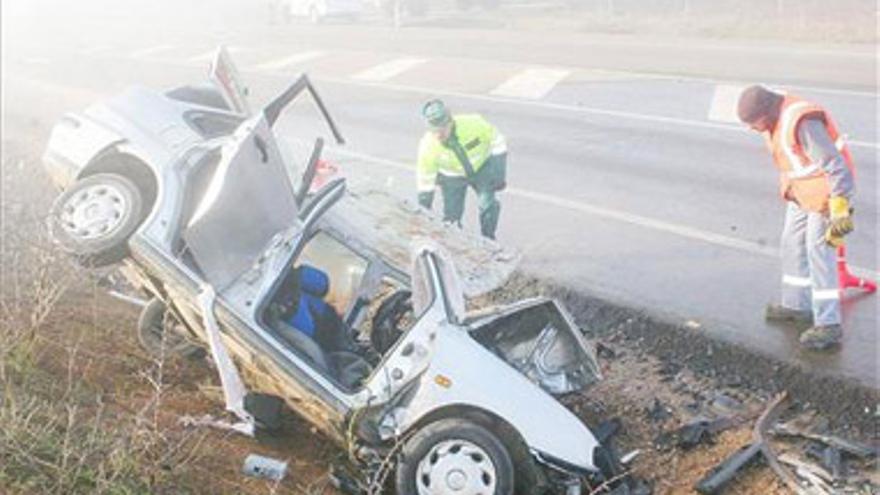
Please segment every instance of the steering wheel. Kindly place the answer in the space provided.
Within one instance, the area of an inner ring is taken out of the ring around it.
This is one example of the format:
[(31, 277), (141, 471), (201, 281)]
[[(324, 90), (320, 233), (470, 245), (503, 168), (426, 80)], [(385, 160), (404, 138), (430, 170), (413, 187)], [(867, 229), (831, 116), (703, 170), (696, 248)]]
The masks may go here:
[(401, 336), (403, 331), (400, 327), (401, 322), (408, 312), (412, 312), (411, 291), (401, 288), (388, 297), (381, 303), (372, 320), (372, 330), (370, 336), (371, 343), (378, 354), (384, 355), (397, 341)]

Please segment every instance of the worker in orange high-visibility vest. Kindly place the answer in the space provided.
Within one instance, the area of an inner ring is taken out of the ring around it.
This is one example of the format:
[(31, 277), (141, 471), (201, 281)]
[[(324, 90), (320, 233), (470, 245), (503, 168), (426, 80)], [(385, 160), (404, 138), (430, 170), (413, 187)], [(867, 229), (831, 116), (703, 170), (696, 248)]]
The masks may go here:
[(854, 191), (853, 160), (840, 131), (828, 112), (818, 105), (790, 95), (778, 93), (761, 86), (751, 86), (741, 94), (738, 105), (739, 118), (754, 130), (764, 135), (779, 174), (781, 196), (787, 203), (781, 244), (782, 258), (782, 303), (767, 305), (766, 316), (768, 320), (795, 322), (812, 322), (812, 326), (801, 334), (800, 342), (810, 349), (825, 349), (839, 344), (842, 337), (839, 282), (836, 266), (836, 247), (843, 243), (843, 237), (853, 230), (851, 201)]

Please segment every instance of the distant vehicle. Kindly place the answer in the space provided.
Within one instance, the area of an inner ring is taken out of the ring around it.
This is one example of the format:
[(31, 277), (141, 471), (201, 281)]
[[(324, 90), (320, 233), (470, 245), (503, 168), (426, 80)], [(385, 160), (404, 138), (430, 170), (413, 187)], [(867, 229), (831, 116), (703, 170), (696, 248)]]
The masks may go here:
[[(391, 457), (397, 493), (408, 495), (546, 493), (580, 494), (585, 479), (596, 485), (621, 474), (616, 458), (576, 416), (554, 398), (583, 389), (600, 378), (594, 352), (559, 302), (544, 298), (526, 300), (504, 307), (465, 312), (464, 295), (489, 290), (503, 282), (515, 263), (496, 244), (442, 225), (422, 210), (408, 210), (380, 195), (346, 192), (345, 180), (337, 177), (312, 194), (308, 193), (322, 149), (320, 139), (301, 175), (273, 129), (283, 110), (302, 92), (310, 93), (337, 140), (342, 138), (311, 83), (303, 76), (269, 104), (253, 115), (234, 66), (221, 48), (212, 71), (213, 86), (188, 86), (161, 93), (138, 87), (79, 113), (65, 115), (54, 128), (43, 160), (63, 190), (50, 214), (54, 237), (87, 266), (105, 266), (123, 261), (122, 274), (150, 299), (138, 327), (147, 348), (179, 349), (181, 341), (208, 342), (223, 385), (228, 409), (253, 424), (272, 424), (251, 399), (272, 394), (355, 456), (367, 480)], [(254, 392), (246, 394), (230, 355), (243, 369)], [(414, 234), (429, 237), (432, 241), (408, 248)]]
[(288, 20), (294, 18), (307, 18), (314, 24), (318, 24), (328, 19), (336, 19), (357, 20), (363, 15), (365, 7), (364, 0), (282, 0), (281, 5), (283, 13)]

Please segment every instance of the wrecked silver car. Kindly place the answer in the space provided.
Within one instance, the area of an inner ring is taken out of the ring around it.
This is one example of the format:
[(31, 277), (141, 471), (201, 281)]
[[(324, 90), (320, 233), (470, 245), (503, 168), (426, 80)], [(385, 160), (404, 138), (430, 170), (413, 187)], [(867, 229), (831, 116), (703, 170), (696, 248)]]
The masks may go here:
[(599, 482), (614, 475), (615, 463), (591, 431), (554, 397), (584, 389), (600, 377), (594, 354), (565, 310), (553, 299), (536, 299), (470, 314), (465, 309), (465, 298), (497, 287), (512, 270), (516, 259), (495, 244), (444, 226), (425, 213), (376, 192), (348, 192), (341, 177), (310, 193), (322, 143), (319, 139), (301, 175), (273, 129), (282, 112), (299, 94), (310, 93), (338, 141), (340, 134), (308, 79), (303, 77), (258, 112), (251, 113), (234, 68), (221, 48), (212, 71), (215, 87), (186, 87), (160, 93), (138, 87), (77, 114), (66, 115), (54, 128), (45, 156), (46, 166), (63, 190), (50, 215), (54, 237), (84, 263), (98, 267), (122, 262), (126, 278), (151, 299), (141, 318), (140, 332), (158, 328), (160, 344), (184, 349), (196, 343), (207, 345), (220, 376), (228, 409), (238, 420), (231, 427), (251, 435), (255, 426), (271, 426), (263, 398), (277, 397), (346, 449), (365, 474), (365, 486), (390, 458), (398, 494), (441, 494), (580, 493), (583, 481)]

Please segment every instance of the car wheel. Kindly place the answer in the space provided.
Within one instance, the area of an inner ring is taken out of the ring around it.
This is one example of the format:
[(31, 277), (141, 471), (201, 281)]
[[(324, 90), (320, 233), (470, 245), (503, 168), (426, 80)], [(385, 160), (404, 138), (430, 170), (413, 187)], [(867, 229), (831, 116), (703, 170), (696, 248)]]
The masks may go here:
[(458, 495), (509, 495), (513, 493), (514, 473), (510, 455), (502, 442), (490, 431), (470, 421), (455, 418), (437, 421), (421, 429), (404, 444), (401, 458), (396, 469), (396, 486), (398, 494), (439, 495), (443, 494)]
[(141, 193), (135, 184), (127, 178), (118, 174), (102, 173), (78, 181), (58, 197), (52, 207), (49, 218), (52, 237), (65, 249), (74, 254), (82, 264), (94, 267), (109, 265), (122, 260), (128, 253), (128, 240), (146, 216)]
[(155, 358), (175, 356), (188, 357), (195, 357), (204, 353), (202, 348), (189, 342), (184, 336), (182, 325), (173, 314), (167, 308), (163, 301), (154, 298), (150, 300), (141, 312), (137, 325), (138, 341), (143, 349)]

